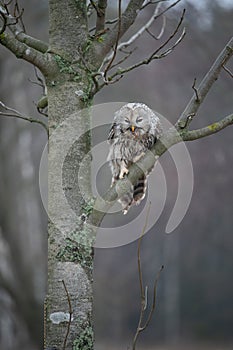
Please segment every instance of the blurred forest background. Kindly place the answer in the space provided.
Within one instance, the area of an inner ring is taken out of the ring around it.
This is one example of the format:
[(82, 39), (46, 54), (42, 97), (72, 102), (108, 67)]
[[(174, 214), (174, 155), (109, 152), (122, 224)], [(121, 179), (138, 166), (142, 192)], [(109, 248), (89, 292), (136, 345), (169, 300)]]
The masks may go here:
[[(169, 236), (164, 233), (166, 224), (176, 197), (177, 177), (169, 154), (165, 154), (160, 161), (166, 175), (168, 194), (164, 212), (152, 230), (144, 237), (142, 247), (142, 260), (145, 282), (151, 290), (154, 277), (161, 265), (165, 267), (158, 284), (157, 307), (152, 323), (140, 338), (138, 349), (199, 349), (229, 349), (233, 347), (233, 238), (232, 234), (233, 222), (233, 128), (229, 127), (216, 135), (187, 144), (194, 167), (194, 191), (190, 207), (180, 226)], [(46, 140), (46, 134), (42, 126), (0, 116), (0, 348), (5, 350), (12, 349), (39, 349), (38, 344), (43, 342), (43, 303), (46, 287), (47, 237), (46, 229), (47, 217), (40, 198), (39, 185), (39, 162)], [(118, 83), (105, 88), (95, 97), (95, 104), (120, 101), (132, 102), (136, 101), (143, 102), (163, 115), (171, 122), (175, 122), (193, 93), (192, 86), (194, 78), (199, 82), (233, 33), (233, 1), (200, 1), (184, 1), (167, 14), (167, 31), (175, 26), (182, 8), (186, 8), (185, 24), (187, 31), (184, 41), (167, 57), (130, 73)], [(127, 349), (134, 334), (138, 320), (140, 303), (137, 267), (137, 242), (122, 247), (107, 249), (96, 249), (95, 264), (95, 307), (96, 349)], [(42, 90), (28, 80), (35, 80), (33, 67), (19, 60), (1, 46), (0, 51), (0, 101), (29, 115), (38, 116), (33, 102), (39, 100)], [(212, 89), (191, 128), (199, 128), (233, 112), (233, 81), (223, 70), (219, 79)], [(48, 1), (21, 0), (20, 4), (25, 8), (24, 20), (28, 33), (48, 41)], [(152, 49), (149, 36), (145, 35), (136, 42), (137, 49), (132, 59), (136, 62)], [(151, 14), (149, 7), (138, 23), (142, 25)], [(158, 33), (160, 26), (156, 23), (150, 28), (153, 33)], [(227, 66), (233, 71), (233, 62)], [(116, 16), (113, 9), (111, 16)]]

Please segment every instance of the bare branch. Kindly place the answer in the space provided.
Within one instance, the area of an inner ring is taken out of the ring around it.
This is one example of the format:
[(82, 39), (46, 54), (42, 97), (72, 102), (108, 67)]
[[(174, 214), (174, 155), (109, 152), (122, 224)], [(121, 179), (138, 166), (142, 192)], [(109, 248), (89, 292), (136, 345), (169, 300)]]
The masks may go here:
[[(187, 128), (189, 125), (192, 119), (187, 123), (187, 119), (189, 115), (196, 115), (197, 112), (205, 97), (209, 91), (213, 84), (217, 79), (223, 66), (227, 63), (232, 56), (233, 52), (233, 39), (232, 37), (220, 54), (217, 58), (208, 72), (201, 82), (199, 86), (184, 110), (176, 124), (176, 128), (179, 129)], [(199, 100), (196, 99), (196, 92), (198, 94)]]
[(116, 18), (107, 20), (105, 23), (106, 24), (114, 24), (118, 22), (118, 17)]
[(130, 0), (130, 1), (126, 9), (122, 15), (121, 26), (121, 30), (119, 34), (119, 28), (118, 23), (114, 26), (112, 30), (107, 33), (104, 42), (100, 43), (96, 43), (96, 48), (98, 52), (98, 55), (103, 57), (103, 59), (114, 46), (116, 42), (117, 38), (117, 36), (119, 40), (123, 35), (129, 28), (134, 22), (142, 5), (144, 1), (145, 0)]
[(140, 9), (141, 10), (145, 9), (148, 5), (152, 5), (163, 2), (168, 1), (170, 0), (153, 0), (155, 1), (151, 0), (147, 0), (145, 1), (144, 2)]
[(128, 59), (133, 53), (137, 48), (136, 47), (130, 51), (127, 52), (122, 49), (121, 48), (121, 52), (125, 53), (125, 56), (117, 62), (111, 66), (111, 69), (115, 68), (116, 67), (117, 67)]
[(109, 61), (109, 62), (105, 68), (104, 73), (104, 77), (106, 85), (107, 83), (107, 73), (111, 68), (113, 62), (116, 56), (118, 48), (118, 43), (120, 38), (121, 28), (122, 15), (121, 12), (121, 0), (118, 0), (118, 30), (116, 40), (114, 47), (113, 55), (112, 56)]
[[(108, 78), (111, 81), (116, 77), (120, 75), (121, 76), (143, 65), (146, 65), (150, 63), (154, 60), (156, 59), (160, 59), (165, 57), (172, 52), (177, 45), (182, 41), (186, 33), (184, 28), (180, 36), (174, 44), (170, 47), (164, 51), (162, 53), (158, 54), (172, 39), (175, 36), (179, 29), (183, 20), (184, 16), (185, 10), (184, 10), (177, 26), (174, 31), (166, 41), (158, 48), (147, 58), (131, 66), (124, 68), (120, 68)], [(105, 84), (99, 86), (99, 88), (102, 88)]]
[(43, 126), (47, 133), (48, 135), (48, 128), (46, 124), (42, 121), (41, 120), (32, 118), (24, 115), (15, 109), (12, 108), (7, 106), (2, 102), (0, 100), (0, 107), (1, 107), (6, 111), (0, 111), (0, 115), (3, 116), (8, 117), (12, 117), (20, 119), (31, 122), (31, 123), (35, 123), (39, 124)]
[(96, 4), (94, 0), (90, 0), (90, 3), (96, 12), (98, 16), (98, 6), (97, 8)]
[(149, 205), (146, 213), (146, 217), (142, 232), (139, 238), (138, 243), (137, 255), (138, 273), (139, 277), (140, 295), (140, 299), (141, 303), (140, 308), (140, 313), (137, 327), (133, 340), (132, 348), (135, 349), (136, 343), (140, 332), (141, 324), (143, 320), (143, 317), (145, 309), (145, 296), (147, 293), (145, 294), (143, 282), (143, 277), (141, 265), (141, 245), (142, 239), (145, 233), (148, 222), (149, 215), (150, 209), (150, 203)]
[(37, 85), (41, 87), (44, 95), (46, 95), (47, 94), (45, 82), (44, 81), (40, 76), (38, 72), (36, 67), (34, 65), (34, 70), (35, 76), (37, 80), (38, 81), (33, 81), (30, 79), (28, 79), (31, 83)]
[[(7, 26), (16, 39), (30, 47), (43, 53), (45, 53), (48, 49), (48, 45), (44, 42), (26, 34), (25, 35), (25, 30), (24, 25), (22, 19), (23, 10), (19, 11), (18, 3), (16, 2), (14, 13), (14, 16), (11, 15), (8, 10), (7, 5), (4, 6), (0, 4), (0, 13), (4, 21), (5, 25), (1, 30), (2, 34), (6, 29)], [(21, 24), (21, 25), (18, 24), (19, 20)]]
[(157, 36), (152, 33), (151, 32), (148, 27), (147, 29), (146, 30), (146, 31), (153, 39), (157, 40), (161, 39), (161, 38), (164, 33), (164, 32), (166, 25), (166, 18), (165, 16), (161, 17), (163, 18), (163, 21), (161, 29), (158, 35)]
[(198, 103), (199, 99), (198, 92), (196, 86), (196, 78), (194, 78), (194, 82), (193, 83), (192, 88), (194, 91), (196, 96), (196, 100)]
[(150, 312), (143, 326), (143, 321), (148, 302), (148, 289), (147, 285), (144, 289), (143, 281), (143, 277), (141, 263), (141, 245), (142, 239), (145, 233), (148, 221), (150, 209), (150, 205), (149, 203), (148, 209), (146, 215), (145, 223), (143, 228), (142, 233), (138, 241), (137, 259), (138, 263), (138, 274), (139, 276), (140, 294), (141, 303), (140, 308), (140, 313), (137, 327), (133, 340), (132, 346), (132, 350), (135, 350), (139, 334), (147, 328), (152, 318), (153, 314), (155, 310), (156, 301), (156, 297), (157, 283), (160, 276), (160, 274), (163, 268), (163, 265), (161, 268), (156, 278), (154, 283), (152, 304)]
[(157, 285), (158, 281), (161, 273), (164, 267), (163, 265), (162, 265), (155, 279), (153, 291), (153, 297), (151, 309), (147, 319), (145, 322), (144, 326), (141, 326), (140, 331), (141, 331), (145, 330), (148, 326), (151, 320), (155, 310), (156, 305), (156, 301)]
[(222, 65), (222, 68), (229, 74), (232, 79), (233, 77), (233, 73), (224, 65)]
[(29, 47), (25, 44), (19, 41), (14, 37), (13, 36), (6, 33), (3, 33), (0, 38), (0, 43), (12, 52), (17, 58), (22, 59), (34, 65), (39, 68), (41, 72), (46, 73), (49, 67), (48, 66), (48, 62), (45, 55), (33, 48)]
[[(185, 10), (183, 10), (182, 14), (176, 28), (173, 32), (163, 44), (158, 48), (147, 58), (131, 66), (124, 68), (119, 68), (110, 76), (106, 80), (106, 68), (105, 73), (99, 72), (94, 76), (99, 76), (103, 78), (103, 83), (101, 84), (97, 83), (94, 91), (93, 92), (93, 96), (99, 91), (106, 85), (115, 83), (124, 76), (124, 74), (129, 72), (143, 65), (147, 65), (154, 60), (163, 58), (170, 54), (175, 48), (183, 39), (186, 33), (184, 28), (181, 34), (174, 44), (170, 47), (160, 53), (159, 53), (173, 38), (177, 33), (182, 23), (184, 18)], [(114, 55), (111, 60), (108, 64), (108, 70), (116, 66), (117, 65), (111, 65), (116, 55), (116, 48), (115, 46)], [(125, 61), (128, 57), (122, 58), (122, 62)], [(171, 4), (171, 6), (175, 6), (178, 2)]]
[(216, 133), (233, 124), (233, 114), (232, 114), (228, 116), (219, 121), (197, 130), (186, 131), (183, 133), (181, 133), (181, 136), (184, 141), (190, 141), (199, 139), (207, 136), (212, 135)]
[[(154, 38), (154, 39), (159, 40), (151, 34), (148, 30), (152, 23), (161, 16), (163, 15), (173, 7), (177, 5), (181, 0), (177, 0), (177, 1), (173, 3), (169, 6), (159, 13), (158, 13), (160, 9), (160, 3), (155, 7), (154, 12), (152, 16), (144, 26), (143, 26), (133, 35), (127, 41), (122, 43), (118, 45), (117, 50), (119, 50), (123, 48), (127, 48), (129, 46), (134, 42), (146, 31)], [(166, 23), (164, 19), (163, 21), (162, 28), (160, 32), (159, 37), (161, 37), (164, 31)], [(112, 57), (114, 53), (111, 53), (110, 55), (106, 57), (103, 63), (104, 64), (106, 64)], [(182, 19), (181, 23), (183, 21), (183, 17)], [(179, 25), (178, 27), (177, 31), (179, 29)], [(168, 43), (166, 42), (165, 46)], [(169, 42), (171, 39), (170, 37)]]
[(24, 11), (23, 7), (21, 10), (19, 4), (18, 5), (18, 0), (16, 0), (14, 6), (14, 16), (16, 20), (16, 23), (20, 22), (21, 24), (21, 28), (22, 26), (23, 32), (27, 31), (25, 29), (25, 26), (23, 20), (23, 15)]
[(107, 0), (98, 0), (97, 11), (96, 29), (96, 35), (99, 32), (104, 30), (105, 26), (105, 15), (107, 4)]
[[(137, 259), (138, 267), (138, 271), (140, 287), (140, 291), (141, 299), (143, 299), (143, 303), (144, 301), (145, 296), (144, 292), (143, 279), (141, 265), (141, 245), (142, 239), (146, 231), (150, 210), (151, 204), (149, 203), (148, 209), (147, 209), (145, 222), (143, 227), (142, 232), (139, 238), (138, 242)], [(144, 309), (144, 304), (143, 307)]]
[(121, 48), (126, 48), (138, 39), (152, 24), (158, 16), (158, 12), (160, 8), (159, 3), (158, 5), (155, 9), (153, 14), (146, 24), (139, 29), (134, 35), (132, 35), (130, 39), (125, 42), (123, 42), (117, 46), (119, 51)]
[(233, 124), (233, 114), (220, 121), (198, 130), (189, 131), (186, 129), (182, 129), (178, 130), (174, 127), (172, 127), (165, 132), (162, 136), (155, 144), (150, 151), (146, 152), (145, 156), (143, 157), (136, 163), (131, 165), (127, 177), (121, 180), (117, 180), (115, 184), (110, 188), (102, 198), (97, 197), (92, 214), (89, 218), (90, 222), (95, 225), (100, 225), (105, 215), (119, 197), (120, 198), (126, 193), (130, 192), (131, 186), (136, 184), (138, 180), (144, 173), (153, 168), (156, 160), (172, 146), (183, 141), (192, 141), (216, 133)]

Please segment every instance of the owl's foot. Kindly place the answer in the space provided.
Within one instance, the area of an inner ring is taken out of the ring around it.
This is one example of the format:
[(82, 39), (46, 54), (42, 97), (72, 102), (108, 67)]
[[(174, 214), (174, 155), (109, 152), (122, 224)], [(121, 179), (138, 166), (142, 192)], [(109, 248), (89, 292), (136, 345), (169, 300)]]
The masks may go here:
[(122, 167), (119, 175), (119, 179), (123, 179), (125, 175), (127, 175), (129, 171), (127, 168), (123, 167)]
[(137, 156), (133, 159), (134, 164), (135, 163), (141, 159), (145, 154), (145, 152), (141, 152), (141, 154)]

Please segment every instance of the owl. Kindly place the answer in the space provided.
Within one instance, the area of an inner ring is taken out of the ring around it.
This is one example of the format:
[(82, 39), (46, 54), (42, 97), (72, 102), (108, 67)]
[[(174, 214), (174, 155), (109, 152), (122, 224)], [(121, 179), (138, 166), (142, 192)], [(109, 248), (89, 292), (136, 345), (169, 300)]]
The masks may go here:
[[(128, 170), (130, 166), (144, 156), (147, 150), (151, 148), (162, 134), (162, 126), (159, 118), (149, 107), (142, 103), (128, 103), (122, 107), (115, 113), (114, 120), (109, 133), (108, 140), (110, 147), (107, 160), (109, 162), (112, 174), (112, 186), (119, 179), (121, 179), (128, 174)], [(122, 206), (124, 215), (126, 214), (130, 207), (135, 204), (138, 205), (144, 197), (146, 192), (148, 173), (145, 173), (131, 189), (129, 193), (125, 193), (119, 200)]]

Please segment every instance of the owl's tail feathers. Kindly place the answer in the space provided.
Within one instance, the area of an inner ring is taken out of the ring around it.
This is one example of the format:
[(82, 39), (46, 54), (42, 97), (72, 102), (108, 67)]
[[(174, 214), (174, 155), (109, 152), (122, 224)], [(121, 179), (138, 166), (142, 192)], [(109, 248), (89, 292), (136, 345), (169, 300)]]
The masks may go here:
[(123, 213), (124, 215), (127, 214), (128, 211), (131, 206), (131, 205), (133, 201), (133, 191), (129, 193), (125, 193), (119, 200), (120, 204), (121, 204), (123, 209)]
[(147, 180), (146, 175), (143, 175), (134, 186), (133, 193), (133, 204), (137, 204), (136, 205), (140, 204), (140, 203), (145, 196), (147, 185)]
[(146, 175), (143, 175), (133, 187), (132, 185), (132, 191), (128, 193), (125, 193), (119, 200), (123, 208), (123, 214), (127, 214), (127, 213), (131, 206), (136, 204), (136, 205), (140, 204), (140, 203), (145, 196), (145, 194), (147, 186), (147, 179)]

